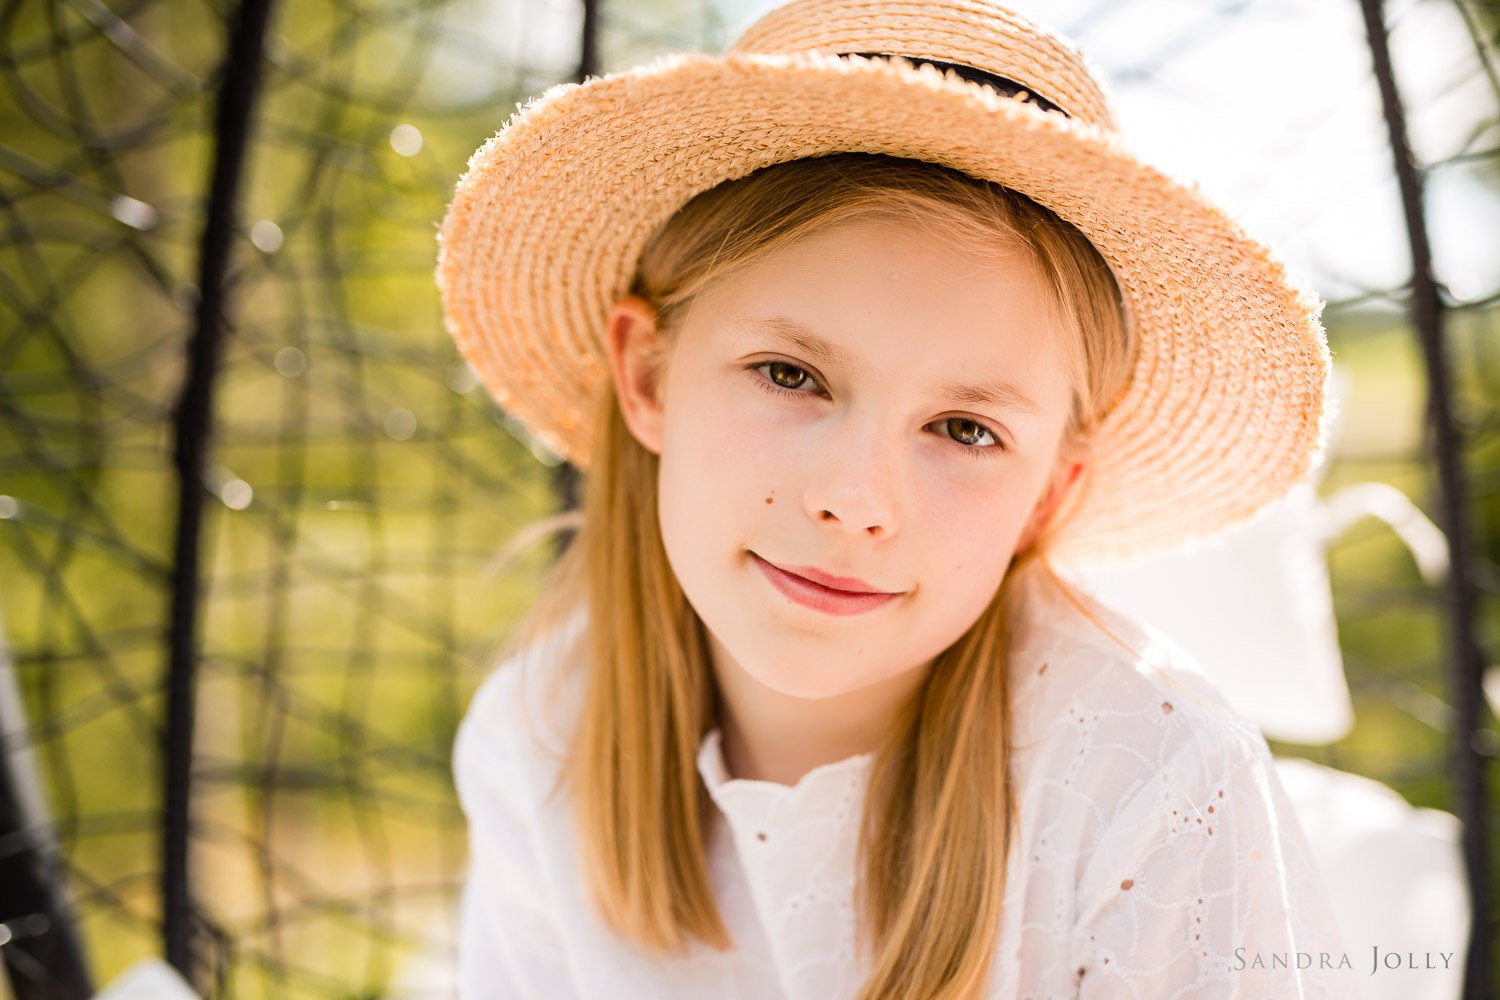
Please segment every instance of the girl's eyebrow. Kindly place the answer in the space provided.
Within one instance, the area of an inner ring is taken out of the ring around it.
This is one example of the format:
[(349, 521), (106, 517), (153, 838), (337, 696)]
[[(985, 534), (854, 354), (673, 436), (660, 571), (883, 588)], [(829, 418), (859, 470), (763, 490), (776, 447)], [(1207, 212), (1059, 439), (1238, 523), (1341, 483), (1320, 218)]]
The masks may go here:
[(793, 348), (821, 364), (837, 367), (851, 368), (857, 367), (854, 355), (842, 347), (822, 339), (806, 326), (794, 320), (776, 316), (761, 318), (741, 318), (737, 323), (741, 328), (769, 335), (771, 339)]
[[(753, 330), (797, 351), (823, 365), (848, 368), (856, 367), (854, 355), (842, 347), (820, 337), (805, 325), (789, 318), (772, 316), (761, 318), (742, 317), (735, 324), (744, 330)], [(1042, 408), (1011, 382), (997, 378), (970, 384), (953, 380), (942, 380), (935, 387), (937, 393), (964, 405), (993, 405), (1038, 418), (1045, 416)]]

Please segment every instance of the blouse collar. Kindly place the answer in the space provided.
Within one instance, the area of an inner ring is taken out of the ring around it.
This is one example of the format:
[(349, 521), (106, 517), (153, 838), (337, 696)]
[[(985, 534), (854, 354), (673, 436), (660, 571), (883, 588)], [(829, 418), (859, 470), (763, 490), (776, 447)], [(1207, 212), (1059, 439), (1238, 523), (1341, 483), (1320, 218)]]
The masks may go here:
[(862, 787), (873, 764), (875, 753), (871, 751), (817, 766), (805, 773), (793, 787), (766, 780), (730, 777), (723, 757), (721, 728), (715, 725), (703, 738), (697, 760), (698, 769), (711, 795), (720, 808), (728, 811), (735, 803), (760, 802), (776, 807), (777, 812), (795, 811), (829, 799), (848, 789)]

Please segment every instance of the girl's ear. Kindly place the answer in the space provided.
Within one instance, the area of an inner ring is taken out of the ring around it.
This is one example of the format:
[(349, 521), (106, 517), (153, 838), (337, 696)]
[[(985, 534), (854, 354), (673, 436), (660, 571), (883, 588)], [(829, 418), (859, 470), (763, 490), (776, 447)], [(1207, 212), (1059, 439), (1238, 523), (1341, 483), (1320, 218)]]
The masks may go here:
[(1063, 461), (1059, 463), (1042, 494), (1039, 498), (1015, 547), (1016, 552), (1024, 552), (1045, 527), (1068, 492), (1074, 485), (1086, 464), (1082, 461)]
[(646, 448), (657, 455), (661, 453), (663, 433), (663, 394), (660, 389), (665, 373), (665, 339), (657, 326), (657, 312), (649, 302), (640, 296), (632, 295), (621, 300), (612, 308), (607, 321), (606, 340), (617, 397), (623, 418), (634, 437)]

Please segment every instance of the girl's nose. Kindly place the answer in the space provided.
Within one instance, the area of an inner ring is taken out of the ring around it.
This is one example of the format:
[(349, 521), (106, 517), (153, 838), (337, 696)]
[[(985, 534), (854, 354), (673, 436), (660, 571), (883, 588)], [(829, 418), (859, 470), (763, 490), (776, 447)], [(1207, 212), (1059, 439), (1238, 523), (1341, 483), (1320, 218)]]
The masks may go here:
[(899, 460), (900, 450), (893, 443), (888, 433), (875, 431), (867, 426), (862, 430), (852, 426), (854, 422), (842, 433), (830, 435), (828, 450), (816, 459), (816, 470), (804, 493), (804, 507), (814, 520), (838, 525), (850, 533), (861, 532), (880, 538), (888, 537), (897, 529), (898, 498), (903, 487), (905, 473)]

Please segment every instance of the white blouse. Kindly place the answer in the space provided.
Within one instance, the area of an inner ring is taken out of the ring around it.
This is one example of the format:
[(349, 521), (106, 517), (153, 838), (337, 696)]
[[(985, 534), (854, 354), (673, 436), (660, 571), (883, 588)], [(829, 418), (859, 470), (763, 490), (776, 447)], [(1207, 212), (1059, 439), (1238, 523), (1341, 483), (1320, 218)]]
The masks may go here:
[[(1085, 620), (1040, 573), (1026, 570), (1011, 636), (1014, 770), (1020, 834), (1010, 849), (1004, 911), (988, 998), (1120, 997), (1313, 998), (1356, 996), (1357, 976), (1307, 844), (1259, 731), (1230, 707), (1183, 650), (1157, 631), (1094, 601), (1089, 607), (1141, 656), (1132, 656)], [(454, 749), (455, 782), (469, 825), (470, 867), (460, 906), (459, 983), (465, 998), (661, 998), (835, 1000), (854, 996), (866, 973), (856, 961), (853, 902), (857, 828), (873, 753), (815, 767), (794, 786), (727, 776), (717, 727), (705, 736), (696, 763), (715, 804), (708, 847), (712, 881), (736, 949), (724, 953), (695, 942), (688, 954), (663, 960), (639, 952), (607, 930), (591, 909), (562, 796), (544, 803), (564, 747), (563, 727), (543, 719), (544, 673), (567, 647), (557, 640), (508, 661), (483, 681), (459, 730)]]

